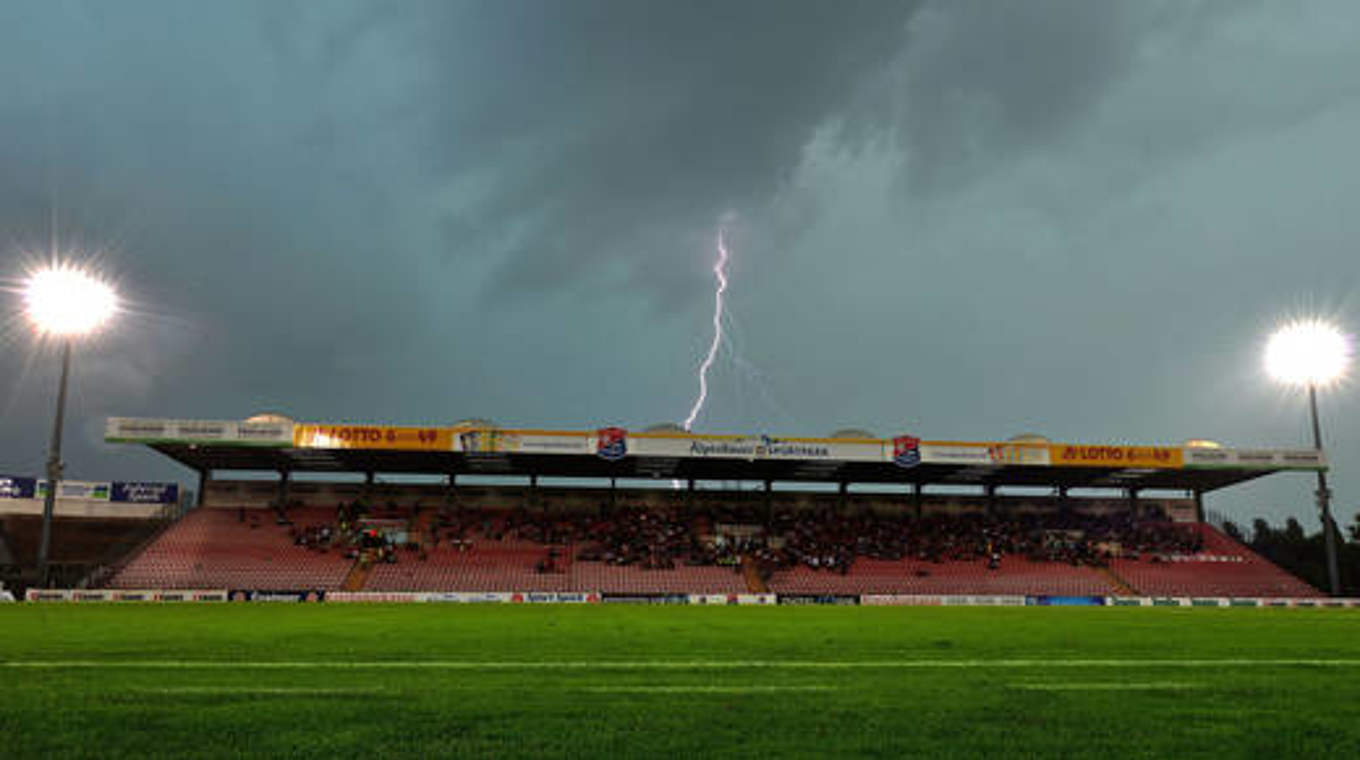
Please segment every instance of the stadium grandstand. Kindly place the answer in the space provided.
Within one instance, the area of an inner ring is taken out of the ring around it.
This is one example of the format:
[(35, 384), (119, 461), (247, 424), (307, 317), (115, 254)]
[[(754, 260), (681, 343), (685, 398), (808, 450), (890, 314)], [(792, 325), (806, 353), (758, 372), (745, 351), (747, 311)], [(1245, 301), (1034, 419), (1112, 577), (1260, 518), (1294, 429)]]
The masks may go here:
[[(616, 426), (582, 431), (509, 430), (482, 419), (430, 427), (305, 423), (269, 415), (240, 422), (111, 418), (106, 440), (148, 447), (199, 473), (191, 504), (168, 484), (108, 484), (106, 490), (142, 509), (134, 518), (85, 507), (80, 517), (58, 515), (53, 557), (78, 559), (78, 572), (60, 575), (61, 585), (122, 590), (218, 589), (256, 593), (295, 592), (501, 592), (609, 595), (759, 594), (820, 596), (929, 595), (1306, 598), (1322, 595), (1204, 521), (1204, 494), (1278, 472), (1327, 468), (1316, 450), (1235, 450), (1197, 441), (1181, 446), (1075, 445), (1025, 435), (1003, 442), (929, 441), (906, 435), (880, 439), (858, 429), (818, 438), (692, 434), (664, 426), (636, 433)], [(4, 551), (14, 556), (34, 543), (34, 516), (10, 514), (4, 521)], [(101, 543), (82, 536), (116, 536)]]

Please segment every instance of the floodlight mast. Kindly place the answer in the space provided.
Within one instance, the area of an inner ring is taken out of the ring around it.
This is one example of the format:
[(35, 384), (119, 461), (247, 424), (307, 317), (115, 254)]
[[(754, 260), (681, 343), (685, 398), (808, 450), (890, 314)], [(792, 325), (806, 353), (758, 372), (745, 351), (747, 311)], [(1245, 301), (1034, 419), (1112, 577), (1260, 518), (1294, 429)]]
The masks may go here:
[(58, 487), (63, 473), (61, 458), (62, 437), (64, 422), (64, 412), (67, 394), (71, 352), (71, 338), (63, 339), (62, 360), (56, 410), (46, 466), (47, 487), (44, 497), (43, 516), (38, 561), (41, 588), (50, 588), (50, 579), (49, 556), (52, 524)]
[[(1317, 403), (1317, 386), (1330, 384), (1342, 377), (1349, 361), (1351, 351), (1349, 339), (1339, 328), (1319, 320), (1303, 320), (1284, 326), (1272, 336), (1267, 347), (1266, 358), (1267, 370), (1280, 382), (1307, 387), (1314, 448), (1321, 453), (1323, 448)], [(1328, 487), (1325, 468), (1316, 471), (1317, 486), (1315, 496), (1322, 523), (1330, 590), (1332, 596), (1339, 596), (1341, 592), (1337, 551), (1337, 529), (1330, 510), (1331, 491)]]
[[(1327, 483), (1325, 470), (1320, 468), (1316, 473), (1317, 482), (1316, 499), (1323, 524), (1324, 540), (1330, 587), (1330, 591), (1333, 596), (1339, 596), (1341, 592), (1337, 551), (1337, 529), (1330, 510), (1331, 492)], [(1309, 382), (1308, 388), (1312, 427), (1315, 450), (1322, 451), (1322, 442), (1317, 404), (1316, 383)]]
[(60, 337), (62, 344), (62, 361), (53, 428), (46, 464), (47, 487), (44, 497), (43, 519), (38, 556), (39, 581), (44, 589), (51, 585), (50, 554), (51, 532), (57, 494), (63, 471), (61, 452), (65, 410), (73, 341), (79, 336), (93, 332), (110, 319), (117, 310), (117, 297), (112, 287), (78, 268), (59, 264), (31, 275), (25, 293), (29, 316), (41, 334)]

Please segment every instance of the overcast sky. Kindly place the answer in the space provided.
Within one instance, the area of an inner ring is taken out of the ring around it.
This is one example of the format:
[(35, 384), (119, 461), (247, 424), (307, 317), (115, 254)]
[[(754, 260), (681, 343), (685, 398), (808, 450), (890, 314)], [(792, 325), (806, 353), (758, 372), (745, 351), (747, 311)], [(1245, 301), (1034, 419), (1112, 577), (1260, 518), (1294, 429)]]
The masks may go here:
[[(48, 245), (54, 211), (61, 248), (95, 256), (132, 306), (109, 330), (77, 348), (68, 429), (68, 478), (188, 479), (188, 473), (136, 448), (101, 442), (108, 415), (238, 419), (268, 409), (306, 420), (442, 423), (478, 416), (509, 426), (589, 428), (683, 420), (697, 391), (695, 371), (710, 338), (716, 230), (726, 223), (732, 253), (729, 338), (696, 431), (822, 435), (852, 425), (885, 436), (988, 440), (1034, 431), (1063, 441), (1173, 443), (1200, 436), (1239, 446), (1306, 444), (1305, 400), (1266, 379), (1260, 357), (1269, 329), (1292, 315), (1320, 313), (1360, 330), (1360, 5), (1351, 0), (1255, 2), (699, 2), (695, 1), (267, 2), (11, 2), (0, 5), (0, 271), (12, 285)], [(50, 428), (58, 354), (33, 338), (9, 292), (0, 377), (0, 472), (39, 474)], [(1360, 405), (1354, 380), (1321, 399), (1341, 517), (1360, 511)], [(1215, 497), (1209, 505), (1238, 518), (1296, 516), (1315, 526), (1309, 477), (1286, 474)]]

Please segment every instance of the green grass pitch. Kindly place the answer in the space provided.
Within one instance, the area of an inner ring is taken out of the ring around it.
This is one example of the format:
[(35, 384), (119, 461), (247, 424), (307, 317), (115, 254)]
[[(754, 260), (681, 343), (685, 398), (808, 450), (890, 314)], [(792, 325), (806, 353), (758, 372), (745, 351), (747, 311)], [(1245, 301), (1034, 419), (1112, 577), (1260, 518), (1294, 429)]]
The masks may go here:
[(0, 606), (0, 756), (5, 757), (575, 757), (1063, 756), (1072, 757), (1360, 757), (1360, 611), (1275, 609), (680, 607), (489, 605), (27, 605)]

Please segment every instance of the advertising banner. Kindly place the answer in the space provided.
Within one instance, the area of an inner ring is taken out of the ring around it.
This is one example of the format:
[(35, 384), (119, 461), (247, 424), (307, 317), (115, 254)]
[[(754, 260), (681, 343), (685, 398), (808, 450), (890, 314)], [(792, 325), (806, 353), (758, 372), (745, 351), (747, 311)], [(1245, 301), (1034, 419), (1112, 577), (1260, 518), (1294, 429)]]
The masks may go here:
[(395, 450), (453, 451), (453, 430), (449, 428), (364, 425), (299, 424), (294, 426), (292, 443), (295, 448)]
[(587, 454), (594, 453), (592, 446), (593, 442), (590, 435), (582, 433), (539, 431), (526, 431), (518, 434), (518, 452), (528, 454)]
[[(109, 501), (111, 493), (111, 483), (106, 482), (64, 481), (59, 481), (57, 497), (61, 499), (78, 499), (98, 501)], [(37, 484), (35, 498), (45, 498), (48, 491), (48, 484), (46, 480), (40, 480)]]
[(590, 604), (598, 603), (602, 600), (598, 592), (512, 592), (508, 601), (515, 603), (547, 603)]
[(830, 594), (777, 594), (777, 601), (778, 605), (826, 605), (851, 606), (860, 604), (860, 597), (856, 595)]
[(583, 455), (596, 453), (596, 442), (594, 433), (567, 431), (523, 431), (488, 428), (454, 429), (454, 450), (469, 454), (490, 454), (507, 453)]
[(994, 464), (988, 444), (982, 443), (928, 443), (924, 442), (919, 445), (921, 462), (931, 464), (989, 465)]
[(114, 502), (172, 504), (177, 503), (179, 498), (179, 486), (175, 483), (141, 482), (120, 482), (116, 481), (111, 484), (110, 498)]
[(1005, 442), (996, 443), (948, 442), (921, 442), (920, 447), (920, 458), (922, 462), (934, 464), (983, 465), (1030, 465), (1041, 466), (1050, 464), (1050, 450), (1047, 444)]
[(681, 594), (655, 594), (637, 593), (639, 594), (605, 592), (601, 595), (603, 603), (610, 604), (663, 605), (684, 605), (689, 603), (689, 595)]
[(222, 445), (249, 445), (282, 447), (291, 445), (293, 438), (293, 425), (287, 421), (265, 422), (129, 418), (114, 417), (107, 420), (105, 438), (109, 442), (156, 443), (206, 443)]
[(1310, 449), (1268, 450), (1242, 450), (1215, 448), (1188, 447), (1183, 450), (1184, 464), (1185, 468), (1216, 468), (1243, 469), (1270, 468), (1310, 470), (1327, 469), (1327, 463), (1322, 452)]
[(642, 456), (688, 458), (758, 460), (817, 460), (879, 462), (884, 461), (884, 442), (875, 440), (854, 440), (807, 438), (787, 438), (764, 435), (716, 436), (695, 436), (639, 433), (629, 435), (627, 441), (628, 454)]
[(327, 594), (326, 590), (272, 590), (232, 589), (227, 594), (227, 600), (233, 602), (277, 602), (288, 603), (311, 602), (324, 602)]
[(520, 445), (520, 436), (512, 431), (504, 431), (497, 429), (463, 429), (456, 431), (454, 438), (454, 450), (469, 454), (515, 453), (519, 451)]
[(325, 601), (329, 603), (412, 603), (422, 601), (421, 594), (414, 592), (362, 592), (332, 591), (327, 594)]
[(687, 603), (694, 605), (773, 605), (777, 603), (777, 596), (773, 594), (734, 594), (688, 594)]
[(163, 603), (186, 602), (218, 602), (227, 600), (227, 590), (166, 590), (144, 589), (133, 590), (81, 589), (57, 590), (29, 589), (26, 595), (26, 600), (31, 602), (44, 601), (54, 601), (84, 603), (117, 602), (128, 603), (159, 602)]
[(1039, 595), (1026, 597), (1026, 604), (1033, 606), (1106, 606), (1106, 598), (1102, 596), (1076, 596), (1054, 595)]
[(509, 602), (512, 595), (507, 592), (429, 592), (417, 594), (417, 601), (432, 603), (502, 603)]
[(1011, 465), (1031, 465), (1040, 466), (1049, 465), (1051, 460), (1049, 446), (1045, 444), (1007, 442), (988, 445), (988, 456), (993, 463)]
[(942, 597), (933, 595), (880, 594), (867, 594), (861, 596), (861, 604), (867, 606), (942, 606)]
[(1094, 445), (1055, 444), (1049, 447), (1051, 464), (1061, 466), (1087, 466), (1176, 469), (1183, 466), (1183, 450), (1179, 447), (1154, 446)]
[(35, 498), (37, 491), (37, 479), (20, 477), (0, 476), (0, 498), (23, 499)]

